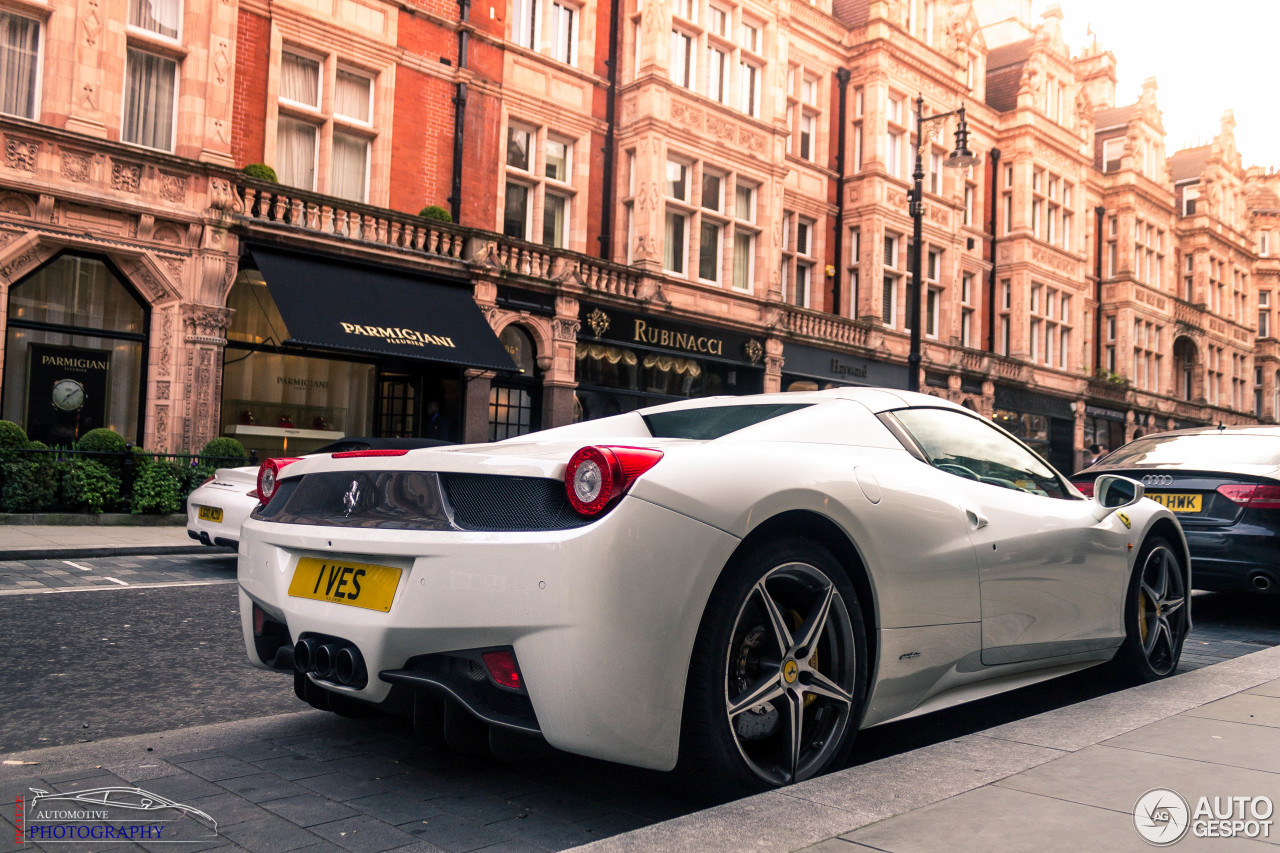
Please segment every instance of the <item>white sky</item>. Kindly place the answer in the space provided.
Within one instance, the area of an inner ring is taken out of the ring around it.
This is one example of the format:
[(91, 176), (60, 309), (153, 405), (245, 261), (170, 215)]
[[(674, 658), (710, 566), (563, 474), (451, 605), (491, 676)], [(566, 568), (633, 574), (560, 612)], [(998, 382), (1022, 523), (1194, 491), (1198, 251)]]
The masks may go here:
[[(1236, 123), (1235, 138), (1245, 166), (1280, 167), (1280, 76), (1275, 69), (1280, 53), (1280, 2), (1273, 0), (1162, 0), (1056, 0), (1063, 13), (1063, 35), (1074, 56), (1089, 42), (1085, 31), (1091, 26), (1101, 48), (1113, 52), (1117, 61), (1117, 106), (1133, 103), (1139, 98), (1143, 79), (1157, 77), (1157, 101), (1162, 113), (1168, 153), (1213, 141), (1225, 110), (1232, 109)], [(1032, 24), (1038, 24), (1050, 0), (1034, 0)]]

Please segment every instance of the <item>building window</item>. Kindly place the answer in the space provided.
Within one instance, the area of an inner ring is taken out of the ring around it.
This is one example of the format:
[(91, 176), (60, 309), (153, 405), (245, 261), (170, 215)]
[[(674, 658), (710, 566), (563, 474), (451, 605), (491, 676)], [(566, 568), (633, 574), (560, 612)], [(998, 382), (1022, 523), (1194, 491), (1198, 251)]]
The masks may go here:
[(536, 127), (510, 123), (507, 130), (503, 226), (504, 235), (519, 239), (534, 240), (536, 234), (543, 245), (569, 249), (572, 207), (575, 190), (572, 183), (573, 169), (573, 143), (544, 127)]
[(1103, 169), (1104, 175), (1120, 171), (1125, 141), (1123, 137), (1103, 140), (1102, 151)]
[(1260, 309), (1258, 320), (1258, 337), (1264, 338), (1270, 336), (1270, 311), (1266, 309)]
[(129, 18), (128, 22), (129, 26), (171, 39), (177, 40), (181, 31), (182, 9), (182, 0), (130, 0)]
[(881, 319), (886, 326), (897, 328), (898, 324), (898, 301), (900, 286), (903, 276), (901, 272), (902, 268), (901, 248), (902, 238), (898, 235), (886, 234), (884, 244)]
[(673, 28), (671, 36), (671, 51), (669, 72), (671, 81), (684, 88), (690, 88), (695, 78), (695, 70), (692, 46), (693, 36)]
[(974, 223), (974, 208), (976, 188), (974, 184), (967, 182), (964, 187), (963, 212), (963, 224), (971, 227)]
[(512, 30), (512, 38), (518, 45), (531, 49), (536, 49), (539, 30), (539, 9), (538, 0), (515, 0)]
[(1263, 231), (1259, 232), (1258, 243), (1258, 252), (1259, 256), (1265, 257), (1270, 254), (1270, 241), (1271, 231)]
[(1182, 216), (1192, 216), (1196, 214), (1197, 201), (1201, 197), (1197, 186), (1189, 185), (1182, 188)]
[(123, 141), (151, 148), (172, 151), (176, 118), (177, 64), (175, 60), (129, 47), (127, 51), (126, 87), (124, 123), (121, 137)]
[(7, 12), (0, 12), (0, 112), (29, 119), (37, 119), (37, 110), (40, 63), (40, 25), (37, 21)]
[(885, 164), (889, 175), (896, 178), (905, 179), (905, 143), (906, 133), (904, 121), (904, 101), (901, 96), (890, 94), (887, 101), (887, 113), (888, 125), (886, 133)]
[(975, 277), (973, 273), (962, 273), (961, 282), (961, 325), (960, 344), (965, 347), (972, 347), (974, 343), (974, 335), (973, 322), (975, 311), (973, 298)]
[(578, 11), (576, 7), (562, 2), (552, 2), (552, 21), (551, 54), (554, 59), (567, 64), (573, 64), (576, 60), (577, 21)]
[(754, 258), (757, 232), (755, 228), (757, 187), (739, 178), (736, 182), (734, 193), (733, 252), (733, 285), (736, 289), (749, 292), (753, 289), (754, 275)]
[(761, 66), (753, 60), (744, 59), (740, 61), (741, 110), (749, 116), (758, 117), (760, 108), (760, 79), (762, 75)]
[(707, 49), (707, 96), (718, 103), (725, 103), (728, 61), (728, 55), (722, 48), (712, 46)]
[(723, 200), (726, 181), (723, 176), (705, 168), (702, 173), (701, 214), (699, 250), (699, 270), (698, 275), (701, 280), (718, 283), (721, 277), (722, 259), (722, 241), (726, 223), (721, 217), (724, 205)]

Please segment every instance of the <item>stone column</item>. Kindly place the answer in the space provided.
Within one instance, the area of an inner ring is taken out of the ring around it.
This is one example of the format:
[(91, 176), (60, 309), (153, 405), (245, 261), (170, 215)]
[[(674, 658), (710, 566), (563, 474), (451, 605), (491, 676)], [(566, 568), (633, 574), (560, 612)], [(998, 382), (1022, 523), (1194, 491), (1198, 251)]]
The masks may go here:
[(467, 443), (480, 443), (489, 441), (489, 412), (490, 392), (495, 372), (490, 370), (468, 369), (463, 372), (464, 382), (462, 408), (463, 423), (460, 430), (460, 441)]
[(184, 409), (182, 431), (182, 446), (189, 451), (197, 451), (211, 439), (219, 435), (222, 373), (222, 352), (226, 344), (226, 330), (230, 322), (231, 311), (222, 306), (183, 302), (181, 309), (186, 346), (182, 380), (184, 385)]

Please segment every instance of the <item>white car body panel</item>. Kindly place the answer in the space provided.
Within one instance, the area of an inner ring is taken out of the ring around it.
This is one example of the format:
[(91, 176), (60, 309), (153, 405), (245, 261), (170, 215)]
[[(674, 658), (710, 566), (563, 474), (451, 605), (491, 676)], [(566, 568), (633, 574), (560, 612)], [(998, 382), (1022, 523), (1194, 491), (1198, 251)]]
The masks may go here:
[[(258, 503), (257, 497), (246, 493), (256, 489), (258, 466), (243, 467), (217, 469), (212, 480), (203, 484), (192, 491), (187, 500), (187, 530), (202, 538), (207, 537), (209, 545), (219, 538), (234, 546), (239, 540), (241, 526)], [(217, 507), (223, 510), (222, 522), (215, 522), (198, 518), (199, 506)]]
[[(301, 631), (337, 636), (356, 644), (368, 663), (369, 685), (358, 690), (325, 683), (325, 689), (379, 703), (391, 689), (376, 673), (400, 668), (416, 654), (512, 645), (543, 735), (553, 747), (659, 770), (676, 764), (685, 682), (695, 635), (716, 581), (742, 541), (784, 513), (801, 512), (830, 524), (846, 538), (866, 574), (877, 654), (862, 725), (866, 727), (1003, 690), (1111, 658), (1124, 635), (1122, 608), (1138, 547), (1154, 524), (1165, 524), (1187, 553), (1175, 515), (1150, 499), (1125, 507), (1126, 524), (1092, 500), (1041, 498), (960, 478), (919, 460), (876, 418), (876, 412), (917, 404), (967, 411), (939, 399), (879, 389), (844, 389), (839, 391), (688, 401), (657, 410), (689, 409), (747, 402), (814, 403), (809, 409), (748, 427), (711, 442), (652, 438), (638, 413), (563, 427), (495, 444), (416, 450), (400, 457), (306, 458), (285, 469), (282, 479), (329, 471), (419, 471), (485, 473), (563, 480), (568, 456), (587, 443), (660, 448), (665, 454), (609, 512), (584, 527), (542, 532), (415, 531), (245, 521), (240, 552), (241, 615), (249, 658), (261, 668), (252, 637), (251, 601), (286, 623), (294, 640)], [(301, 556), (340, 557), (404, 569), (389, 613), (288, 596), (289, 581)]]

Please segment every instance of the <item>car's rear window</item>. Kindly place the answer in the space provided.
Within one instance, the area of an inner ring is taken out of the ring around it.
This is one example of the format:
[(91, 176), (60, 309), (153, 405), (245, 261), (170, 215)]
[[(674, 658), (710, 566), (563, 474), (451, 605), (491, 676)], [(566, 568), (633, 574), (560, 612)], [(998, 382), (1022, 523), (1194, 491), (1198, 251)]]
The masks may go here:
[(713, 440), (736, 431), (809, 406), (809, 402), (793, 404), (764, 404), (716, 406), (646, 414), (643, 418), (652, 435), (657, 438), (678, 438), (700, 440)]
[(1280, 440), (1271, 436), (1236, 434), (1198, 434), (1194, 435), (1151, 436), (1137, 440), (1118, 449), (1101, 461), (1108, 467), (1124, 467), (1136, 465), (1191, 464), (1198, 468), (1213, 468), (1218, 465), (1280, 465)]

